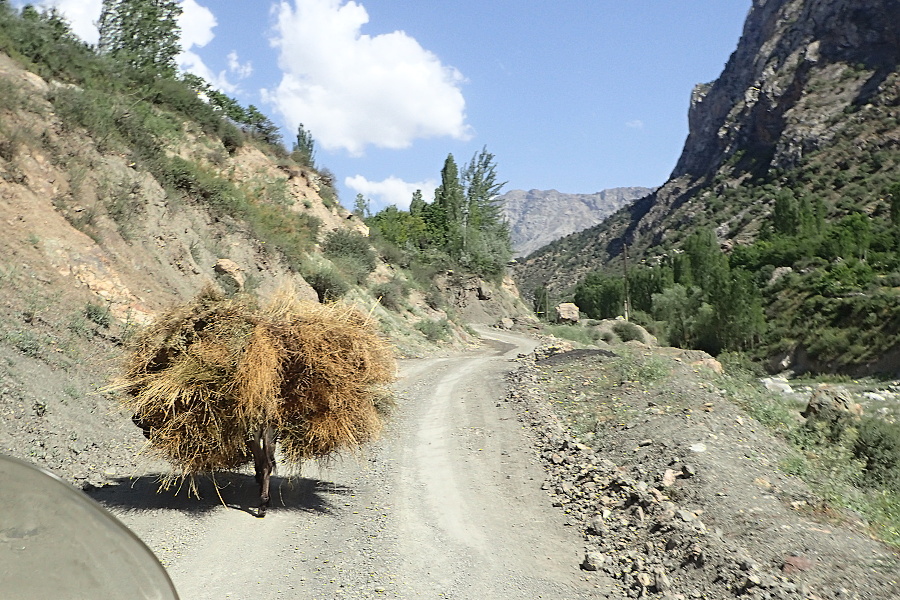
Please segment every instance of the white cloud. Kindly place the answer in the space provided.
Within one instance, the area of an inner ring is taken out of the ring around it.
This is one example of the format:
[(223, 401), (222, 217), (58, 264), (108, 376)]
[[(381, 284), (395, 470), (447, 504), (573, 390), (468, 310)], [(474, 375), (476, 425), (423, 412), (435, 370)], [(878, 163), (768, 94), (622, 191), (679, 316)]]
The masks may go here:
[(470, 134), (465, 118), (465, 102), (460, 87), (464, 79), (458, 70), (442, 64), (438, 58), (402, 31), (373, 36), (361, 34), (360, 28), (368, 22), (368, 14), (362, 4), (340, 0), (282, 0), (275, 9), (277, 23), (272, 44), (279, 49), (279, 64), (284, 74), (278, 88), (266, 91), (265, 96), (285, 118), (292, 129), (302, 122), (325, 150), (345, 149), (354, 155), (361, 155), (367, 145), (389, 148), (407, 148), (415, 139), (446, 136), (466, 140)]
[(192, 49), (205, 47), (214, 37), (213, 29), (217, 26), (217, 21), (210, 9), (200, 5), (194, 0), (185, 0), (182, 4), (182, 13), (179, 19), (179, 26), (181, 30), (181, 41), (182, 52), (175, 58), (179, 68), (203, 78), (214, 87), (226, 92), (234, 92), (234, 86), (227, 81), (224, 72), (216, 74), (208, 67), (199, 55)]
[(634, 129), (643, 129), (645, 123), (641, 120), (637, 119), (625, 123), (626, 127)]
[(48, 9), (55, 6), (69, 22), (73, 32), (84, 41), (90, 44), (96, 44), (99, 39), (99, 35), (96, 24), (100, 16), (102, 5), (102, 0), (44, 0), (37, 4), (42, 9)]
[(238, 80), (248, 78), (253, 71), (251, 62), (241, 63), (235, 50), (227, 55), (228, 69), (215, 73), (208, 67), (197, 53), (192, 51), (184, 51), (178, 57), (179, 67), (183, 70), (199, 76), (208, 82), (214, 88), (229, 94), (235, 93), (238, 89), (238, 85), (229, 81), (229, 74), (234, 75)]
[(237, 90), (237, 86), (228, 81), (225, 71), (220, 71), (218, 74), (212, 71), (198, 54), (192, 51), (184, 51), (177, 56), (178, 67), (183, 71), (191, 73), (202, 78), (214, 88), (226, 93), (233, 93)]
[[(102, 0), (43, 0), (37, 4), (42, 9), (57, 8), (69, 22), (74, 33), (87, 43), (96, 44), (99, 38), (97, 26), (102, 9)], [(183, 11), (179, 21), (181, 29), (181, 43), (184, 50), (188, 51), (193, 47), (202, 47), (209, 43), (214, 37), (212, 30), (217, 25), (215, 17), (209, 9), (200, 5), (194, 0), (185, 0), (181, 3)]]
[(182, 5), (182, 13), (179, 19), (179, 25), (181, 29), (181, 43), (183, 50), (189, 51), (194, 47), (200, 48), (206, 46), (214, 37), (213, 29), (218, 25), (216, 18), (210, 9), (199, 4), (194, 0), (183, 0)]
[[(393, 204), (402, 209), (408, 210), (413, 193), (417, 190), (422, 190), (423, 196), (426, 201), (431, 201), (434, 190), (438, 185), (437, 180), (427, 180), (423, 182), (407, 182), (393, 176), (381, 181), (370, 181), (360, 174), (344, 179), (345, 185), (357, 193), (361, 193), (364, 197), (374, 200), (378, 207), (382, 208)], [(374, 206), (372, 210), (377, 210)]]
[(244, 79), (252, 75), (253, 70), (251, 61), (243, 63), (240, 62), (236, 51), (233, 51), (227, 55), (229, 71), (234, 74), (240, 79)]

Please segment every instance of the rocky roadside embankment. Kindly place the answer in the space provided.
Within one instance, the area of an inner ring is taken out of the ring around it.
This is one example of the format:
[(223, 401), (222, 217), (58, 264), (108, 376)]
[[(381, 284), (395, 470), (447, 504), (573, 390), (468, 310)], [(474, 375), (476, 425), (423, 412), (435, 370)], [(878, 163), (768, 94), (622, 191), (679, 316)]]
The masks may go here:
[[(627, 597), (658, 597), (662, 599), (887, 599), (900, 597), (897, 555), (865, 534), (852, 517), (836, 515), (797, 478), (786, 475), (778, 468), (790, 450), (716, 388), (714, 373), (677, 359), (667, 361), (671, 372), (654, 386), (632, 381), (617, 383), (612, 392), (587, 401), (615, 406), (614, 417), (598, 419), (595, 431), (576, 435), (571, 428), (571, 403), (585, 403), (586, 390), (599, 383), (619, 357), (608, 351), (578, 351), (553, 355), (540, 349), (512, 374), (508, 401), (520, 406), (520, 420), (533, 431), (536, 448), (547, 470), (546, 488), (553, 504), (568, 515), (569, 524), (583, 532), (586, 550), (582, 568), (607, 586), (612, 578)], [(650, 350), (630, 348), (626, 352), (650, 356)], [(566, 399), (556, 393), (561, 386), (571, 390)]]

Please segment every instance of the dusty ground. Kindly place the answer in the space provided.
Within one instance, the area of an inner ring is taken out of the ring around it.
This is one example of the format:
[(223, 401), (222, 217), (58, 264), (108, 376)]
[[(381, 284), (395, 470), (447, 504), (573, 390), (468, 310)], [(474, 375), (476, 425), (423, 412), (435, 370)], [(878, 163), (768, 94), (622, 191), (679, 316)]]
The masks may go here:
[(900, 598), (897, 554), (867, 535), (864, 523), (853, 515), (841, 514), (823, 503), (801, 481), (782, 472), (792, 452), (736, 405), (718, 377), (704, 367), (635, 346), (614, 348), (620, 357), (606, 352), (573, 352), (547, 357), (522, 367), (514, 376), (515, 387), (508, 399), (524, 409), (524, 420), (538, 432), (538, 447), (549, 473), (545, 486), (569, 518), (569, 524), (583, 533), (588, 549), (584, 567), (617, 580), (632, 598), (644, 595), (677, 598), (845, 598), (878, 599)]
[[(485, 329), (489, 341), (480, 348), (444, 357), (403, 361), (398, 409), (383, 439), (361, 454), (276, 477), (273, 509), (264, 520), (253, 517), (257, 491), (249, 472), (218, 475), (219, 493), (208, 480), (201, 483), (202, 499), (188, 498), (186, 490), (157, 493), (157, 477), (166, 467), (134, 457), (144, 438), (102, 395), (73, 396), (89, 382), (51, 376), (45, 360), (4, 354), (0, 385), (0, 449), (57, 471), (114, 512), (148, 544), (166, 566), (184, 600), (208, 598), (541, 598), (554, 599), (651, 597), (666, 598), (898, 599), (897, 555), (867, 536), (862, 523), (829, 511), (799, 480), (781, 472), (787, 450), (735, 404), (706, 368), (637, 347), (611, 347), (615, 350), (533, 356), (535, 341), (512, 333)], [(35, 399), (25, 393), (23, 378), (38, 378), (46, 394)], [(94, 360), (103, 365), (102, 346)]]
[[(517, 420), (516, 406), (504, 402), (504, 377), (535, 344), (533, 340), (497, 331), (483, 347), (447, 357), (404, 361), (398, 391), (400, 406), (381, 442), (355, 457), (346, 457), (327, 466), (305, 465), (301, 476), (276, 478), (273, 506), (264, 520), (253, 517), (257, 491), (249, 473), (228, 474), (217, 477), (222, 500), (209, 482), (201, 482), (202, 499), (188, 498), (186, 489), (157, 493), (157, 478), (164, 465), (141, 464), (125, 474), (118, 468), (88, 490), (90, 495), (109, 508), (153, 549), (168, 570), (183, 599), (260, 598), (539, 598), (574, 599), (591, 597), (600, 581), (578, 568), (584, 548), (578, 530), (564, 526), (565, 515), (551, 507), (542, 485), (545, 477), (525, 429)], [(91, 429), (100, 448), (140, 442), (140, 435), (125, 418), (125, 431)], [(36, 427), (30, 436), (42, 437)]]
[(490, 335), (503, 339), (459, 356), (403, 362), (403, 378), (398, 387), (400, 407), (382, 441), (357, 457), (347, 457), (327, 466), (307, 465), (301, 477), (291, 481), (278, 478), (273, 507), (264, 520), (252, 517), (255, 489), (250, 474), (219, 477), (225, 507), (208, 484), (200, 501), (169, 493), (156, 494), (153, 472), (133, 481), (123, 478), (90, 494), (111, 508), (159, 554), (184, 600), (208, 598), (478, 598), (584, 598), (595, 588), (578, 566), (583, 546), (577, 531), (563, 526), (563, 515), (549, 507), (547, 494), (540, 489), (545, 477), (510, 404), (502, 402), (504, 373), (516, 364), (509, 361), (534, 342), (496, 332)]

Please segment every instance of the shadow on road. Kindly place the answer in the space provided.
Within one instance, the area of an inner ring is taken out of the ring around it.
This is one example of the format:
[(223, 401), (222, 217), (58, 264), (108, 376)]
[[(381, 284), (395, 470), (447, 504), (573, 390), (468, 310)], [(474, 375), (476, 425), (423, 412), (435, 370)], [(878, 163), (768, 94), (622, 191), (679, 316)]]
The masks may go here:
[[(160, 476), (151, 475), (115, 478), (109, 485), (88, 491), (88, 495), (109, 509), (131, 511), (174, 510), (197, 514), (211, 511), (222, 505), (256, 515), (259, 498), (259, 489), (253, 475), (237, 473), (219, 473), (214, 476), (199, 476), (195, 478), (196, 492), (191, 490), (190, 480), (175, 483), (166, 489), (162, 488)], [(296, 477), (289, 478), (273, 476), (271, 480), (271, 504), (268, 512), (289, 511), (327, 513), (335, 508), (329, 500), (328, 496), (353, 494), (352, 488), (316, 479)]]

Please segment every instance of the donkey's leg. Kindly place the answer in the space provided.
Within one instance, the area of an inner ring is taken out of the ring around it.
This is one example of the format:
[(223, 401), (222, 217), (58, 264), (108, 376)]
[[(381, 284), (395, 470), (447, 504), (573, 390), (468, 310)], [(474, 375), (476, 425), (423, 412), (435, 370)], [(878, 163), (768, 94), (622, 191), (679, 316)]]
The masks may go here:
[(269, 505), (270, 501), (270, 477), (275, 465), (275, 438), (274, 429), (270, 426), (263, 426), (260, 430), (261, 443), (262, 449), (261, 457), (263, 462), (262, 475), (262, 479), (260, 482), (261, 501), (259, 511), (260, 516), (264, 516)]
[(251, 432), (251, 436), (247, 441), (247, 445), (254, 459), (255, 477), (258, 484), (262, 485), (262, 480), (264, 461), (264, 457), (262, 443), (262, 434), (261, 430), (256, 430)]
[(255, 471), (255, 478), (259, 486), (260, 492), (260, 504), (258, 510), (257, 517), (264, 517), (268, 505), (268, 490), (269, 474), (272, 469), (267, 467), (267, 451), (265, 441), (265, 427), (261, 427), (251, 432), (251, 436), (247, 441), (247, 445), (253, 456)]

